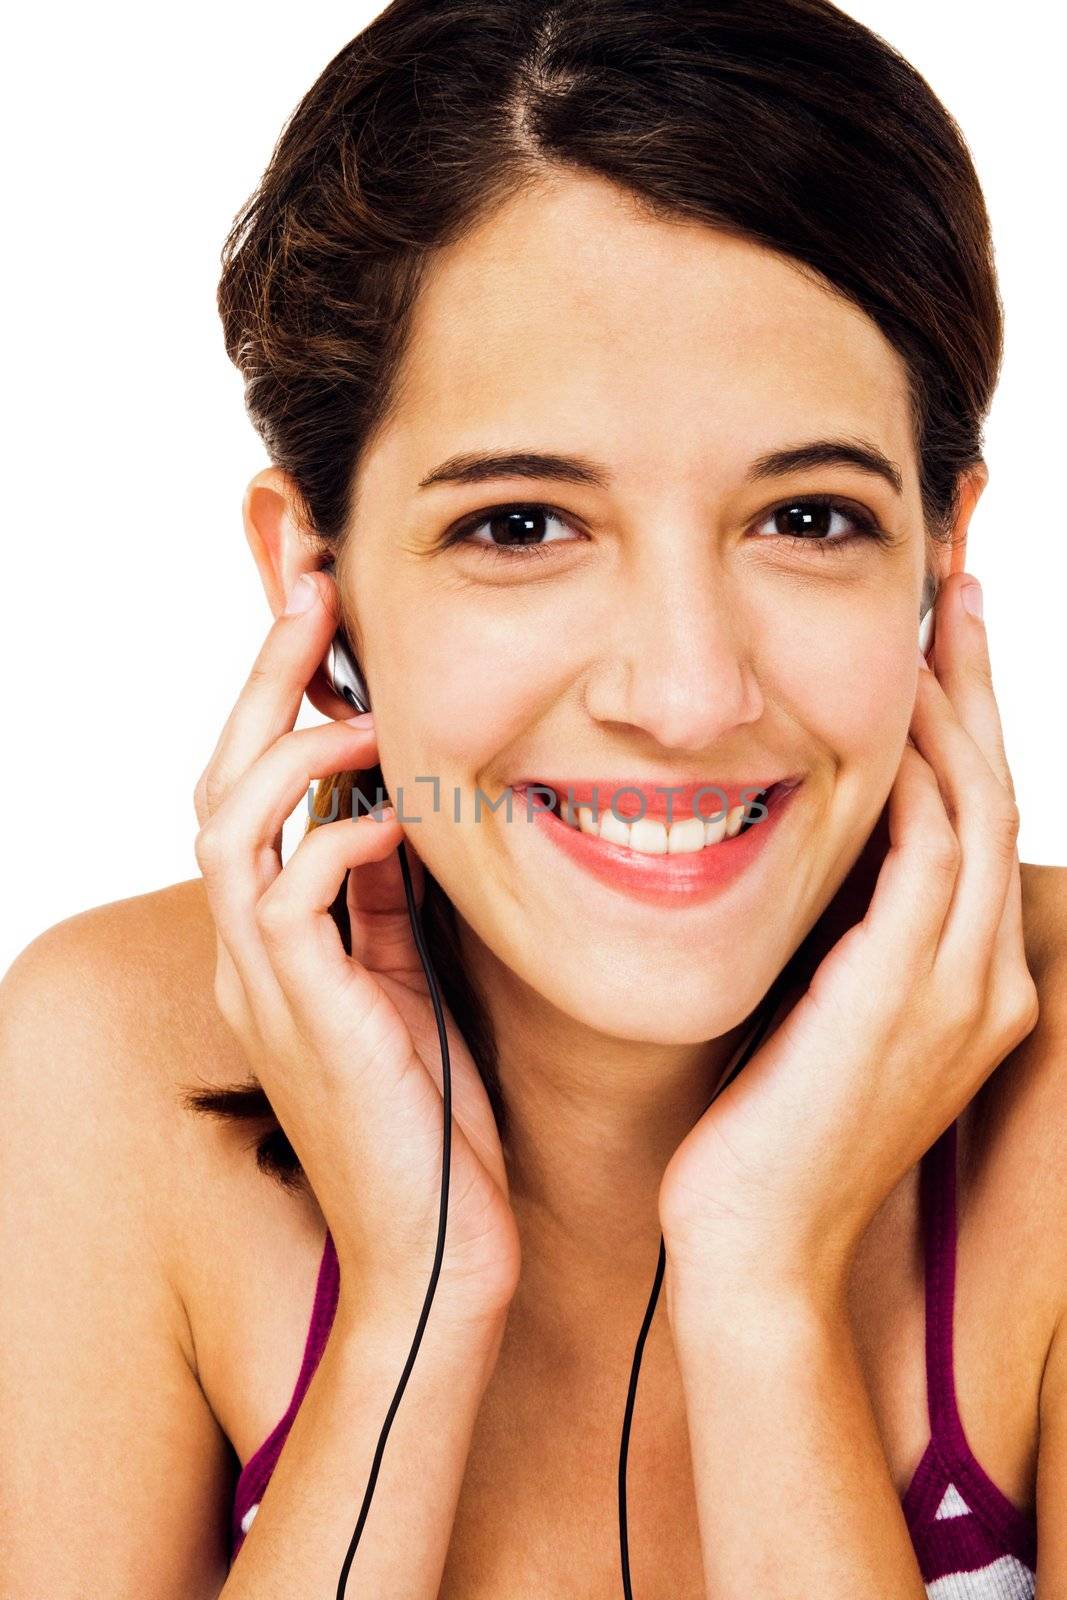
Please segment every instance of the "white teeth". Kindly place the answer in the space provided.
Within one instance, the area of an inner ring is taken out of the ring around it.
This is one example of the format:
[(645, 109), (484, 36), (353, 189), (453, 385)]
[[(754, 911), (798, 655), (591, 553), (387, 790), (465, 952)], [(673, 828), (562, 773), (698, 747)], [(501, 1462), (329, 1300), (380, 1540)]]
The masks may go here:
[[(601, 812), (599, 823), (594, 825), (601, 838), (607, 842), (623, 846), (632, 844), (632, 833), (637, 824), (632, 826), (624, 820), (617, 817), (609, 807)], [(664, 837), (663, 849), (665, 852), (666, 842)], [(592, 810), (589, 815), (592, 819)]]
[(705, 823), (705, 844), (717, 844), (722, 840), (726, 832), (728, 817), (727, 812), (723, 812), (714, 820), (710, 820)]
[(669, 854), (684, 853), (694, 853), (704, 848), (706, 824), (701, 816), (692, 816), (672, 824), (667, 833), (667, 850)]
[(746, 807), (740, 803), (728, 811), (725, 833), (727, 838), (732, 838), (738, 833), (745, 814)]
[[(629, 825), (628, 831), (630, 848), (643, 853), (662, 855), (668, 854), (668, 831), (665, 825), (651, 818), (640, 818)], [(600, 836), (604, 837), (602, 821)]]
[[(582, 806), (577, 808), (578, 819), (580, 830), (588, 834), (598, 836), (600, 831), (600, 822), (594, 819), (592, 808)], [(602, 821), (604, 813), (600, 814)]]
[(561, 802), (562, 819), (569, 825), (613, 844), (628, 847), (639, 852), (654, 855), (696, 853), (708, 845), (714, 845), (739, 833), (747, 808), (740, 802), (725, 814), (707, 821), (697, 815), (675, 821), (669, 826), (652, 818), (639, 818), (628, 824), (616, 816), (610, 805), (601, 809), (599, 818), (594, 818), (593, 807), (581, 805), (575, 807), (566, 799)]

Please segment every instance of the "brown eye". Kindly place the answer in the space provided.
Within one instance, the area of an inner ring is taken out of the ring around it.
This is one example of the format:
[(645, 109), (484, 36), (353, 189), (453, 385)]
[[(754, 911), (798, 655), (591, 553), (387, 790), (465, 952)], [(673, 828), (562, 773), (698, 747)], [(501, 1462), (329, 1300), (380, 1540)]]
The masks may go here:
[(769, 512), (760, 527), (773, 523), (772, 532), (797, 544), (842, 545), (864, 538), (882, 538), (881, 531), (874, 517), (860, 507), (827, 497), (805, 497), (783, 503)]
[[(551, 536), (550, 525), (566, 526), (561, 517), (553, 508), (539, 503), (507, 504), (489, 508), (464, 521), (448, 536), (447, 545), (463, 544), (509, 559), (514, 555), (541, 555), (544, 545), (576, 542)], [(479, 538), (472, 537), (483, 529), (488, 529), (488, 537)]]

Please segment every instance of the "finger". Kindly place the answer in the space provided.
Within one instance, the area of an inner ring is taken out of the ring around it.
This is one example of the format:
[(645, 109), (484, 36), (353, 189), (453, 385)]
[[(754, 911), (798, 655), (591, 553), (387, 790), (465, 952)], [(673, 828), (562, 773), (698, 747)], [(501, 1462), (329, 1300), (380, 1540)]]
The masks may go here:
[(1018, 810), (932, 674), (920, 669), (910, 733), (918, 749), (935, 774), (951, 824), (959, 841), (960, 859), (953, 897), (944, 925), (938, 961), (953, 984), (962, 986), (968, 993), (981, 993), (987, 983), (992, 951), (1004, 910), (1015, 851)]
[(254, 1007), (261, 1007), (265, 1016), (277, 1016), (279, 991), (256, 926), (256, 905), (282, 869), (276, 841), (285, 820), (306, 793), (312, 778), (366, 763), (367, 752), (373, 745), (373, 734), (350, 723), (329, 722), (319, 727), (285, 733), (240, 777), (197, 835), (195, 848), (218, 933), (227, 946)]
[(938, 599), (935, 641), (936, 680), (994, 773), (1014, 801), (1015, 791), (1005, 752), (1002, 722), (993, 687), (986, 629), (982, 619), (969, 613), (962, 603), (963, 590), (973, 579), (966, 572), (953, 574), (947, 578)]
[[(962, 572), (946, 582), (948, 604), (938, 626), (946, 639), (936, 670), (941, 686), (1012, 801), (1016, 801), (1014, 783), (1006, 757), (1002, 722), (992, 682), (987, 633), (983, 620), (967, 611), (962, 604), (962, 590), (970, 575)], [(1026, 962), (1020, 867), (1017, 846), (1012, 846), (1008, 887), (990, 964), (989, 1009), (994, 1018), (1007, 1019), (1009, 1036), (1016, 1018), (1015, 1041), (1026, 1036), (1034, 1021), (1036, 990)]]
[(269, 631), (197, 785), (194, 797), (198, 822), (202, 827), (239, 779), (272, 743), (295, 725), (306, 686), (325, 655), (337, 625), (337, 588), (328, 575), (317, 572), (305, 574), (303, 580), (313, 586), (314, 602), (307, 610), (279, 614)]
[[(894, 1008), (900, 982), (907, 986), (926, 977), (933, 965), (954, 891), (960, 859), (959, 842), (947, 816), (935, 774), (919, 750), (906, 744), (887, 807), (889, 846), (864, 920), (841, 943), (855, 949), (859, 958), (858, 977), (865, 989), (864, 1000), (876, 1010), (882, 1000)], [(879, 972), (887, 981), (871, 988), (869, 951), (876, 950)]]
[(383, 819), (369, 814), (320, 826), (302, 838), (285, 867), (256, 905), (256, 922), (273, 969), (286, 996), (298, 1027), (310, 1037), (329, 1029), (332, 1017), (343, 1016), (345, 1034), (357, 1033), (365, 1060), (386, 1046), (400, 1046), (410, 1054), (410, 1036), (382, 992), (376, 974), (388, 973), (388, 957), (383, 947), (375, 947), (373, 969), (346, 955), (330, 909), (347, 870), (358, 874), (394, 852), (402, 833), (394, 814)]
[(1027, 960), (1023, 917), (1020, 867), (1016, 857), (1012, 870), (1003, 913), (990, 964), (990, 980), (987, 991), (987, 1018), (995, 1029), (1007, 1027), (1010, 1034), (1005, 1047), (1010, 1049), (1030, 1032), (1036, 1021), (1037, 991)]

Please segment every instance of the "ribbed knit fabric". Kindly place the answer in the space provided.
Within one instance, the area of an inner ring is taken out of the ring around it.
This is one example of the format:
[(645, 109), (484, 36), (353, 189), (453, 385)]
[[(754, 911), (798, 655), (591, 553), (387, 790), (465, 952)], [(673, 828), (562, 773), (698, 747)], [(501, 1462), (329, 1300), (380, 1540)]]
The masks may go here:
[[(953, 1316), (957, 1228), (956, 1221), (957, 1126), (954, 1121), (923, 1157), (920, 1172), (925, 1284), (925, 1347), (930, 1439), (901, 1504), (930, 1600), (1033, 1600), (1036, 1585), (1037, 1535), (1036, 1518), (1017, 1509), (1000, 1491), (974, 1457), (967, 1442), (957, 1408), (953, 1366)], [(327, 1233), (319, 1270), (311, 1318), (299, 1375), (286, 1412), (240, 1473), (236, 1487), (231, 1528), (231, 1565), (242, 1545), (326, 1343), (337, 1304), (340, 1271), (331, 1236)]]
[(957, 1406), (953, 1357), (954, 1301), (957, 1236), (957, 1122), (953, 1122), (923, 1157), (921, 1176), (926, 1311), (925, 1330), (926, 1377), (931, 1439), (901, 1502), (930, 1600), (1032, 1600), (1036, 1589), (1037, 1538), (1036, 1518), (1019, 1510), (996, 1486), (974, 1456), (965, 1435)]

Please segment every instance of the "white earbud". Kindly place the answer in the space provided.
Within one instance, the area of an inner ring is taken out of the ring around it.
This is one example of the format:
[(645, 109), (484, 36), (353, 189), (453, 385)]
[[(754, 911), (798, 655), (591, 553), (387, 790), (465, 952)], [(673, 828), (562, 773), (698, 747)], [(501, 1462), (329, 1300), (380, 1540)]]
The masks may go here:
[[(339, 629), (334, 635), (323, 663), (324, 670), (333, 690), (359, 712), (370, 710), (369, 692), (360, 667), (348, 644), (343, 631)], [(323, 569), (334, 576), (334, 564), (331, 560)]]
[(927, 658), (933, 641), (934, 625), (934, 604), (936, 597), (936, 586), (934, 580), (929, 574), (924, 583), (918, 637), (919, 650)]

